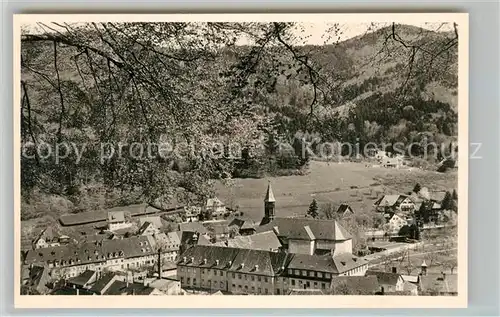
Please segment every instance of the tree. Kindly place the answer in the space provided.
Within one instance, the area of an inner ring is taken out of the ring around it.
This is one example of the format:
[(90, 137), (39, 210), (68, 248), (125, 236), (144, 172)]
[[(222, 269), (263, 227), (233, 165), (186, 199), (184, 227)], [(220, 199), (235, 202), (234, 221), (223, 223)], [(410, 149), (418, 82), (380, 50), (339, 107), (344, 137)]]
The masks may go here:
[(452, 194), (452, 199), (454, 200), (458, 200), (458, 195), (456, 190), (454, 188)]
[(318, 211), (318, 205), (315, 199), (312, 201), (307, 212), (307, 216), (308, 215), (313, 218), (317, 218), (319, 214)]
[(413, 192), (418, 194), (420, 192), (421, 188), (420, 184), (418, 183), (417, 183), (414, 188), (413, 191)]
[(450, 210), (452, 206), (452, 195), (447, 191), (444, 198), (443, 199), (441, 203), (441, 205), (442, 209), (446, 210)]
[(338, 220), (340, 217), (337, 212), (338, 208), (339, 207), (335, 204), (330, 202), (329, 203), (323, 204), (320, 208), (320, 213), (319, 217), (322, 218), (330, 220)]

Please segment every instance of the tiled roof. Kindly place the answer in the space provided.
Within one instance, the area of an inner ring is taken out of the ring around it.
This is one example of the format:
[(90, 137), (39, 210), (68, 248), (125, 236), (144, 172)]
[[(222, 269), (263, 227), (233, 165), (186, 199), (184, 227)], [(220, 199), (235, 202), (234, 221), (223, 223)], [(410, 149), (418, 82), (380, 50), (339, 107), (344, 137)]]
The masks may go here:
[(211, 268), (224, 269), (234, 272), (272, 276), (281, 271), (281, 268), (284, 264), (287, 257), (286, 253), (278, 253), (269, 251), (242, 249), (214, 246), (202, 246), (198, 245), (190, 248), (181, 255), (177, 263), (181, 265)]
[(142, 234), (147, 230), (149, 226), (153, 226), (153, 224), (149, 222), (144, 222), (139, 229), (138, 234)]
[(223, 207), (224, 205), (225, 204), (216, 197), (212, 198), (210, 198), (207, 200), (206, 207), (209, 208)]
[(150, 216), (148, 217), (141, 217), (139, 220), (139, 222), (141, 226), (145, 223), (148, 222), (153, 224), (157, 229), (161, 229), (163, 226), (161, 219), (159, 216)]
[(181, 232), (187, 231), (192, 232), (207, 233), (208, 231), (207, 229), (202, 223), (198, 222), (187, 222), (185, 223), (180, 223), (179, 226), (179, 231), (183, 231)]
[(115, 274), (113, 273), (107, 273), (109, 274), (104, 274), (91, 286), (90, 291), (97, 293), (102, 295), (102, 292), (109, 283), (115, 278)]
[(351, 207), (347, 204), (341, 204), (338, 209), (337, 212), (338, 213), (343, 214), (347, 212), (348, 211), (353, 212)]
[(429, 193), (430, 196), (430, 200), (433, 201), (438, 202), (438, 203), (442, 202), (446, 195), (446, 191), (433, 191)]
[(45, 263), (58, 261), (61, 266), (61, 261), (65, 261), (64, 266), (71, 265), (79, 265), (104, 261), (108, 258), (119, 258), (123, 257), (127, 258), (147, 255), (154, 252), (147, 236), (138, 236), (136, 237), (90, 242), (86, 242), (76, 245), (70, 245), (55, 247), (32, 250), (28, 251), (25, 261), (28, 264)]
[(375, 271), (368, 270), (365, 275), (368, 276), (376, 276), (380, 285), (391, 285), (395, 286), (398, 283), (399, 279), (402, 279), (401, 275), (396, 273), (389, 272)]
[(407, 197), (403, 195), (385, 195), (374, 204), (380, 207), (391, 207), (395, 206), (400, 203)]
[[(272, 230), (275, 226), (278, 230), (278, 237), (285, 237), (289, 239), (304, 239), (309, 240), (312, 238), (309, 233), (313, 235), (315, 240), (347, 240), (353, 238), (336, 220), (320, 220), (305, 218), (275, 218), (274, 220), (267, 224), (257, 227), (257, 232), (263, 232)], [(309, 229), (304, 229), (305, 227), (309, 227)]]
[(422, 275), (420, 278), (420, 288), (422, 292), (430, 293), (434, 292), (443, 293), (458, 293), (458, 280), (457, 275), (453, 275), (433, 274), (429, 274), (427, 275)]
[(238, 236), (234, 238), (227, 241), (227, 246), (229, 247), (246, 249), (263, 250), (273, 250), (278, 249), (282, 246), (278, 238), (273, 231), (264, 232), (247, 236)]
[(108, 222), (113, 223), (120, 222), (124, 222), (125, 220), (125, 216), (123, 211), (109, 211), (108, 214)]
[(87, 270), (75, 277), (69, 279), (68, 282), (72, 284), (78, 285), (83, 287), (84, 286), (88, 283), (89, 283), (96, 273), (95, 271), (91, 270)]
[(352, 293), (361, 295), (364, 294), (374, 294), (380, 290), (380, 287), (376, 276), (336, 276), (332, 278), (331, 286), (333, 294), (337, 294), (336, 293), (335, 289), (343, 285), (345, 285)]
[(115, 280), (104, 293), (103, 295), (150, 295), (155, 289), (144, 285), (140, 283), (127, 283), (119, 280)]
[(295, 269), (308, 270), (331, 273), (338, 274), (345, 272), (368, 263), (366, 259), (357, 257), (351, 254), (346, 253), (333, 256), (329, 255), (318, 255), (298, 254), (294, 254), (287, 268)]

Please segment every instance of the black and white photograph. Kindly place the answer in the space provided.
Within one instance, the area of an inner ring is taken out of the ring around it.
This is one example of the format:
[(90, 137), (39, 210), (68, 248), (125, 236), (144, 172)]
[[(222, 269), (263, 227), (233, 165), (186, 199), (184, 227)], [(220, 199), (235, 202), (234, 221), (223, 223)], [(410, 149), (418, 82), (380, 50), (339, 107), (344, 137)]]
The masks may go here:
[(250, 296), (267, 301), (292, 299), (306, 303), (315, 297), (330, 305), (352, 297), (351, 307), (364, 307), (370, 297), (371, 307), (395, 305), (406, 300), (432, 300), (437, 303), (465, 295), (467, 196), (467, 149), (463, 147), (467, 132), (467, 82), (463, 81), (468, 41), (467, 14), (421, 14), (364, 14), (290, 15), (290, 19), (277, 15), (156, 15), (149, 20), (147, 15), (18, 15), (14, 80), (18, 146), (18, 188), (16, 293), (26, 303), (36, 300), (65, 305), (52, 296), (62, 295), (91, 304), (101, 298), (125, 303), (149, 296), (171, 296), (158, 302), (166, 304), (187, 303), (223, 303)]

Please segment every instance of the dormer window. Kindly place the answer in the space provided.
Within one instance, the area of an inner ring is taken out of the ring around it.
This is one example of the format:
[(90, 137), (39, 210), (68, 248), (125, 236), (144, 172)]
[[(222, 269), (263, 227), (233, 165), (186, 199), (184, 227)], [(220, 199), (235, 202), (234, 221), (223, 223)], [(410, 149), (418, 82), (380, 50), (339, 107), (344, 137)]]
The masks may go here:
[(244, 263), (241, 263), (240, 266), (241, 269), (245, 268), (244, 267)]
[[(255, 265), (254, 268), (255, 271), (258, 271), (259, 267), (259, 265)], [(243, 268), (243, 263), (242, 266)]]
[(216, 263), (217, 267), (219, 264), (219, 260), (217, 258)]

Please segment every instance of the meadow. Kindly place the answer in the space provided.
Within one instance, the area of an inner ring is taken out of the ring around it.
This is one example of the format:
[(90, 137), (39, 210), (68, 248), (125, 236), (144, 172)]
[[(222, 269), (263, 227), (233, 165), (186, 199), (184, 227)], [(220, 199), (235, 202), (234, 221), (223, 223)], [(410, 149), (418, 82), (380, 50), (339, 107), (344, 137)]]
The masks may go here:
[(243, 212), (244, 217), (257, 221), (263, 217), (263, 200), (268, 183), (271, 182), (276, 200), (276, 213), (278, 217), (304, 216), (311, 201), (315, 198), (320, 205), (331, 202), (337, 205), (341, 203), (348, 203), (356, 211), (369, 211), (377, 198), (384, 194), (404, 194), (412, 190), (416, 183), (429, 188), (429, 190), (451, 190), (457, 187), (457, 172), (441, 173), (417, 169), (391, 169), (379, 167), (367, 167), (365, 163), (344, 162), (343, 163), (311, 161), (309, 171), (306, 175), (298, 175), (257, 179), (234, 179), (231, 185), (227, 186), (219, 182), (216, 186), (216, 195), (229, 206)]

